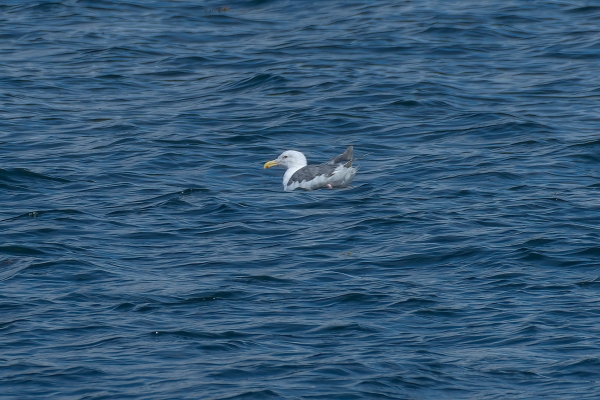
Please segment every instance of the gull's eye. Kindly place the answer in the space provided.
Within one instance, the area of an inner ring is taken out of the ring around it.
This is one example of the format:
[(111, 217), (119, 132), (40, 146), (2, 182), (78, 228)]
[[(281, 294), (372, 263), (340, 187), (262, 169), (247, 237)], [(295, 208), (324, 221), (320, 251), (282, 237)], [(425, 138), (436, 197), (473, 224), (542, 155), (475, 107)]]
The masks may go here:
[(288, 158), (287, 154), (286, 156), (282, 157), (284, 158)]

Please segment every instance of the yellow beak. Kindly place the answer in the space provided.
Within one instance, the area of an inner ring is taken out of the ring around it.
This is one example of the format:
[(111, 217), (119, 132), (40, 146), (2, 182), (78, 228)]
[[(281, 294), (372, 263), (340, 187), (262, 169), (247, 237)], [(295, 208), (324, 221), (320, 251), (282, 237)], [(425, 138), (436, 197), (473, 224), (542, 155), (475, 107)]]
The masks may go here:
[(264, 164), (264, 167), (265, 169), (270, 168), (279, 164), (274, 160), (270, 161), (269, 161)]

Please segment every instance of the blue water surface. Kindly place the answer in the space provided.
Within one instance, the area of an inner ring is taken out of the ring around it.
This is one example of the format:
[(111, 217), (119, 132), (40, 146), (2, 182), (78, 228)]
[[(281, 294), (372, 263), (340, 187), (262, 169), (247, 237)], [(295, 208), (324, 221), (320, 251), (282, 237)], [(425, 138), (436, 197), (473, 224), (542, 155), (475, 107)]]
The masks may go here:
[[(0, 3), (0, 399), (52, 398), (95, 399), (412, 399), (600, 398), (600, 4), (585, 0), (493, 1), (242, 0), (220, 1), (162, 0), (7, 0)], [(315, 164), (341, 153), (350, 144), (364, 157), (351, 188), (284, 193), (281, 182), (283, 170), (261, 168), (287, 148), (300, 150)]]

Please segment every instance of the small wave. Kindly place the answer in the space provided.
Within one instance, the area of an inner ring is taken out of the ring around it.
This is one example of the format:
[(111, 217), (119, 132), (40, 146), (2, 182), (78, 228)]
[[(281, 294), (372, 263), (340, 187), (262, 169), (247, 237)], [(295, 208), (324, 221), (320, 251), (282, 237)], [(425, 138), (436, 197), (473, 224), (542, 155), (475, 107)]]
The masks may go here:
[(52, 181), (62, 183), (68, 183), (72, 181), (66, 179), (45, 174), (34, 172), (27, 169), (22, 168), (8, 169), (4, 169), (0, 168), (0, 181), (15, 183), (32, 183), (38, 181)]

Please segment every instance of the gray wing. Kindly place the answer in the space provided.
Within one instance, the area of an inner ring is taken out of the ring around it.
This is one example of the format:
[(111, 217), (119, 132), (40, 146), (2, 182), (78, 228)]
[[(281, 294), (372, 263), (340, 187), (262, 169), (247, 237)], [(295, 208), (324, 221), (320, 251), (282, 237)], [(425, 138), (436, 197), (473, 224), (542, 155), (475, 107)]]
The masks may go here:
[(293, 174), (288, 182), (288, 185), (294, 182), (300, 183), (304, 181), (309, 181), (320, 175), (331, 176), (335, 170), (336, 170), (337, 166), (326, 164), (320, 164), (318, 165), (312, 165), (306, 166), (300, 169)]
[(332, 159), (325, 164), (329, 165), (333, 165), (345, 163), (346, 165), (347, 163), (346, 167), (350, 167), (352, 163), (353, 159), (353, 146), (349, 146), (344, 153)]

